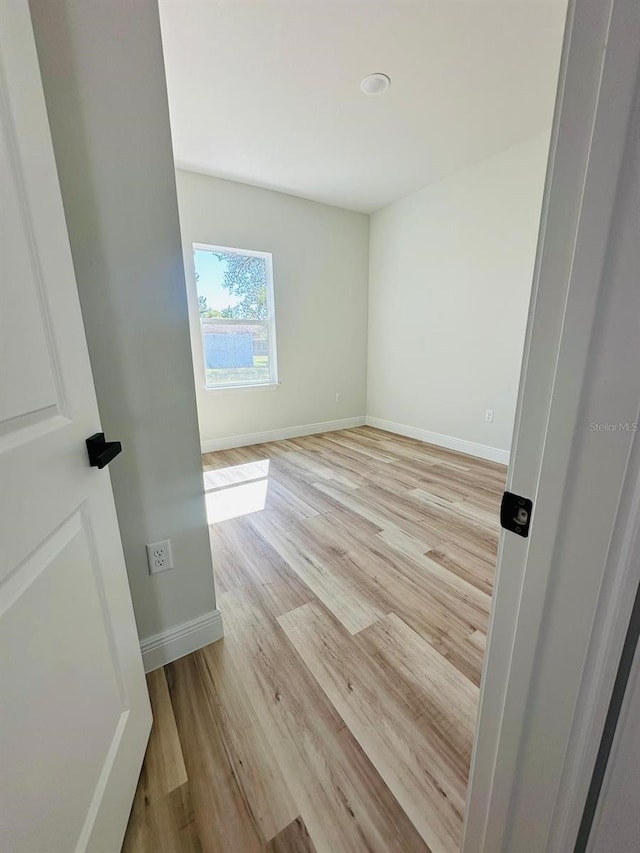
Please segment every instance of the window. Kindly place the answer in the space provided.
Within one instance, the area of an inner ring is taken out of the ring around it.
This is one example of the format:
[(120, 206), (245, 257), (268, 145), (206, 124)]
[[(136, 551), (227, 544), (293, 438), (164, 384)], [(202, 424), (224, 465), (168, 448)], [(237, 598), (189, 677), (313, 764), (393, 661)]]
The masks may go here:
[(273, 385), (277, 384), (277, 368), (272, 268), (272, 257), (269, 253), (193, 244), (194, 260), (204, 359), (205, 385), (207, 389)]

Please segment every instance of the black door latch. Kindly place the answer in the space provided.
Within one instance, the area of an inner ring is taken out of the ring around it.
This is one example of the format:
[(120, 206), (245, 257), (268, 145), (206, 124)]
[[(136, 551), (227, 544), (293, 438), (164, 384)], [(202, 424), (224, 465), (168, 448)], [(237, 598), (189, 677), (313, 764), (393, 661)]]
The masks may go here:
[(87, 438), (86, 443), (90, 466), (102, 469), (108, 464), (122, 451), (122, 447), (121, 443), (116, 441), (106, 442), (104, 433), (97, 433)]
[(505, 491), (502, 499), (500, 515), (500, 523), (503, 528), (523, 537), (528, 537), (530, 523), (533, 503), (530, 499)]

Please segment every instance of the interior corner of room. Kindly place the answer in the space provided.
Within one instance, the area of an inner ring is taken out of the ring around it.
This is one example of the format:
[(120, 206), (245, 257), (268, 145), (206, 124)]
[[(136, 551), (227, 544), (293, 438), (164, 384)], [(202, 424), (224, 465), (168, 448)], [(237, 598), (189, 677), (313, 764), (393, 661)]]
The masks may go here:
[[(550, 127), (368, 214), (178, 168), (177, 187), (189, 304), (202, 452), (365, 424), (500, 462), (508, 463), (534, 262), (550, 133)], [(243, 395), (207, 391), (202, 380), (202, 346), (193, 256), (194, 243), (266, 249), (273, 254), (280, 382), (277, 395), (255, 393)], [(552, 96), (549, 92), (547, 119), (551, 119)]]

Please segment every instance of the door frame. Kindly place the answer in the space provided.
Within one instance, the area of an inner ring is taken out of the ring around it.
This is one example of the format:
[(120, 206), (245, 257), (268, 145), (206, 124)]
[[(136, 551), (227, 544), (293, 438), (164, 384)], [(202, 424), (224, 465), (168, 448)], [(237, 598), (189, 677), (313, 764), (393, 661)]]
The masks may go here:
[[(627, 660), (624, 666), (628, 679), (619, 709), (615, 735), (610, 745), (610, 753), (602, 780), (597, 805), (587, 837), (576, 850), (591, 853), (609, 853), (613, 851), (632, 850), (640, 834), (640, 815), (637, 810), (637, 793), (640, 788), (640, 644), (637, 644), (631, 660)], [(632, 643), (637, 640), (637, 636), (640, 596), (635, 603), (635, 618), (636, 624)], [(626, 646), (625, 654), (630, 650)]]
[[(640, 573), (640, 562), (632, 560), (640, 505), (639, 448), (633, 431), (610, 443), (613, 464), (600, 481), (593, 475), (585, 433), (585, 412), (612, 405), (611, 393), (598, 374), (596, 347), (623, 371), (636, 343), (623, 328), (621, 335), (602, 328), (603, 288), (611, 234), (616, 234), (615, 203), (624, 166), (629, 124), (633, 115), (640, 61), (640, 16), (635, 0), (569, 0), (566, 25), (507, 488), (535, 500), (530, 539), (502, 533), (464, 824), (462, 853), (495, 853), (500, 850), (555, 851), (566, 853), (574, 847)], [(613, 392), (613, 402), (637, 416), (639, 402), (622, 386)], [(579, 615), (575, 607), (579, 589)]]

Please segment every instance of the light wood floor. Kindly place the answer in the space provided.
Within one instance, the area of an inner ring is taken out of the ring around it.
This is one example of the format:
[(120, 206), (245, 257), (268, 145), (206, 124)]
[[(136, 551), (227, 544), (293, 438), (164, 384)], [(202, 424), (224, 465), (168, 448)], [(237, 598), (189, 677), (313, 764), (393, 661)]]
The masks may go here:
[(301, 851), (324, 853), (454, 852), (459, 845), (498, 535), (498, 508), (507, 470), (502, 466), (364, 427), (204, 455), (204, 464), (218, 602), (224, 618), (225, 639), (148, 676), (155, 721), (125, 841), (126, 853)]

